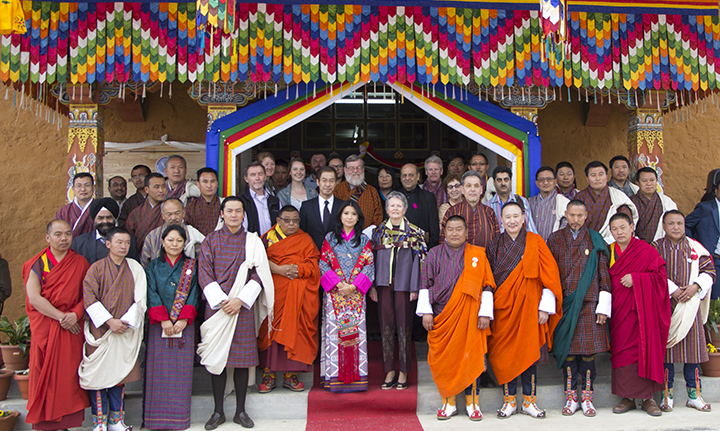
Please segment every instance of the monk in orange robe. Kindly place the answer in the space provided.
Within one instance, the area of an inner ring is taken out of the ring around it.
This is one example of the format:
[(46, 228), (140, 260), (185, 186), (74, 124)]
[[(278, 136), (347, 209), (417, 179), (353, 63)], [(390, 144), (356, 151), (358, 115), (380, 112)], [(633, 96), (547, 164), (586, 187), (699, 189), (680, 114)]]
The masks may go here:
[(21, 269), (26, 288), (26, 308), (32, 334), (30, 349), (29, 395), (26, 420), (36, 430), (54, 430), (81, 427), (84, 417), (84, 411), (89, 405), (87, 394), (79, 385), (78, 370), (81, 361), (84, 338), (79, 323), (84, 315), (83, 294), (83, 280), (89, 267), (87, 259), (70, 249), (72, 241), (72, 227), (64, 220), (54, 220), (48, 225), (46, 237), (49, 247), (25, 263)]
[(318, 348), (318, 324), (320, 271), (318, 263), (321, 255), (310, 235), (299, 229), (300, 216), (296, 208), (288, 204), (280, 210), (276, 225), (263, 235), (262, 239), (267, 249), (267, 254), (275, 289), (274, 316), (269, 333), (267, 318), (263, 323), (258, 335), (258, 343), (260, 354), (260, 366), (264, 368), (263, 379), (259, 387), (260, 394), (270, 392), (275, 386), (275, 371), (285, 371), (283, 386), (293, 391), (304, 391), (304, 384), (298, 380), (298, 372), (311, 372)]
[(438, 410), (437, 420), (446, 420), (457, 414), (455, 398), (459, 392), (465, 390), (466, 410), (471, 421), (478, 421), (482, 419), (478, 398), (479, 388), (477, 381), (485, 369), (485, 357), (490, 321), (493, 317), (493, 293), (495, 283), (484, 248), (467, 243), (467, 223), (460, 215), (449, 217), (444, 228), (445, 242), (430, 250), (423, 265), (416, 314), (423, 318), (423, 325), (428, 332), (428, 364), (443, 401), (443, 406)]
[(501, 215), (505, 231), (490, 244), (487, 253), (498, 288), (494, 292), (495, 318), (491, 326), (492, 334), (489, 340), (489, 359), (499, 383), (504, 385), (504, 404), (497, 413), (499, 418), (506, 418), (517, 412), (516, 395), (516, 378), (521, 375), (523, 387), (523, 403), (521, 412), (537, 418), (544, 418), (546, 413), (536, 405), (536, 363), (541, 359), (541, 349), (546, 343), (549, 350), (552, 346), (552, 337), (556, 326), (562, 315), (562, 289), (557, 263), (541, 236), (527, 231), (524, 227), (524, 209), (519, 203), (509, 202), (503, 206)]

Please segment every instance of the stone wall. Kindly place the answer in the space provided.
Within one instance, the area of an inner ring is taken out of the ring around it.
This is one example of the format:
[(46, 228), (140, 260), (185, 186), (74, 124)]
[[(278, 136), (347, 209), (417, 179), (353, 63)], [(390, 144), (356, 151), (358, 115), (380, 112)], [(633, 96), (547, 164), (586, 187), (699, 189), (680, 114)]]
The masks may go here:
[[(5, 303), (4, 312), (12, 319), (24, 314), (25, 294), (21, 274), (22, 264), (45, 248), (45, 226), (54, 216), (58, 208), (65, 204), (68, 122), (67, 116), (63, 118), (63, 127), (58, 131), (57, 126), (35, 116), (34, 109), (20, 110), (13, 106), (13, 93), (10, 89), (8, 101), (0, 96), (0, 133), (2, 145), (2, 167), (0, 173), (0, 254), (8, 261), (11, 271), (13, 294)], [(0, 86), (0, 94), (4, 94), (7, 87)]]

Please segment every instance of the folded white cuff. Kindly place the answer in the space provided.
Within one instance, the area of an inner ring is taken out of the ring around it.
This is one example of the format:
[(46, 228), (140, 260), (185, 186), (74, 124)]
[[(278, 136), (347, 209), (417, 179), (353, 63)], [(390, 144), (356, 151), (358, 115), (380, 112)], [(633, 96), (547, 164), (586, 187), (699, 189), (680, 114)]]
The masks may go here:
[(554, 293), (550, 290), (544, 287), (542, 295), (539, 306), (539, 311), (543, 311), (548, 313), (548, 314), (552, 315), (556, 313), (556, 299)]
[(598, 304), (595, 311), (596, 314), (603, 314), (609, 318), (611, 317), (612, 303), (612, 294), (607, 291), (599, 291), (599, 299)]
[(713, 284), (713, 278), (707, 273), (701, 273), (696, 279), (691, 282), (698, 285), (701, 289), (697, 293), (701, 300), (707, 295), (712, 288)]
[(208, 304), (212, 310), (217, 310), (221, 308), (221, 303), (228, 299), (228, 295), (223, 291), (220, 285), (216, 282), (212, 282), (206, 286), (203, 290), (206, 300)]
[(679, 286), (674, 282), (670, 279), (668, 279), (668, 285), (669, 295), (671, 296), (673, 295), (675, 291), (679, 289)]
[(491, 319), (489, 320), (494, 320), (494, 312), (493, 314), (494, 304), (493, 293), (490, 291), (483, 291), (481, 297), (481, 302), (479, 310), (478, 317), (487, 317)]
[(109, 313), (102, 303), (98, 301), (89, 306), (86, 311), (90, 318), (96, 328), (99, 328), (109, 320), (113, 318), (112, 314)]
[(418, 297), (416, 309), (416, 315), (421, 317), (426, 314), (433, 314), (433, 313), (429, 298), (429, 289), (420, 289), (418, 293)]
[(139, 326), (138, 323), (138, 314), (137, 310), (138, 308), (136, 303), (133, 303), (128, 310), (120, 319), (122, 321), (127, 322), (129, 328), (135, 329)]
[(243, 286), (236, 297), (242, 301), (245, 308), (250, 309), (254, 304), (262, 289), (261, 285), (255, 280), (251, 280)]

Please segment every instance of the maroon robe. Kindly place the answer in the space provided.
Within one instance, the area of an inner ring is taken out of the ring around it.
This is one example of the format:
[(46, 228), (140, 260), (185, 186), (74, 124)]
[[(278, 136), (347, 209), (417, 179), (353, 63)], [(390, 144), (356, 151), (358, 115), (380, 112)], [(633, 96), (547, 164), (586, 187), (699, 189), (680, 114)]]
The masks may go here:
[(158, 227), (162, 226), (164, 222), (162, 215), (161, 203), (158, 203), (154, 208), (151, 204), (149, 199), (146, 199), (144, 204), (132, 211), (127, 220), (125, 227), (131, 234), (135, 236), (138, 250), (142, 250), (145, 239), (149, 233)]
[[(612, 287), (612, 318), (610, 319), (612, 363), (612, 376), (613, 394), (629, 398), (650, 398), (653, 392), (661, 390), (664, 379), (664, 362), (671, 315), (665, 262), (654, 247), (637, 238), (633, 238), (624, 252), (620, 253), (617, 244), (613, 243), (610, 248), (612, 254), (610, 272)], [(621, 284), (621, 278), (627, 274), (632, 274), (633, 287), (628, 288)]]
[(75, 200), (61, 207), (56, 213), (55, 218), (66, 221), (72, 228), (72, 235), (74, 238), (80, 235), (90, 232), (94, 229), (94, 222), (90, 216), (90, 207), (92, 204), (92, 198), (86, 210), (83, 212)]
[[(73, 334), (68, 330), (63, 329), (58, 321), (44, 315), (34, 308), (26, 297), (26, 308), (32, 333), (32, 342), (29, 347), (30, 351), (29, 395), (26, 422), (33, 424), (33, 430), (51, 430), (77, 427), (81, 426), (84, 416), (84, 409), (89, 406), (86, 391), (80, 388), (77, 370), (82, 359), (83, 333)], [(82, 282), (89, 265), (84, 257), (69, 249), (67, 255), (49, 271), (46, 276), (41, 276), (41, 296), (48, 300), (55, 308), (64, 313), (72, 312), (76, 314), (81, 325), (84, 312)], [(26, 283), (32, 267), (43, 254), (49, 252), (48, 248), (25, 263), (22, 270), (23, 279)]]

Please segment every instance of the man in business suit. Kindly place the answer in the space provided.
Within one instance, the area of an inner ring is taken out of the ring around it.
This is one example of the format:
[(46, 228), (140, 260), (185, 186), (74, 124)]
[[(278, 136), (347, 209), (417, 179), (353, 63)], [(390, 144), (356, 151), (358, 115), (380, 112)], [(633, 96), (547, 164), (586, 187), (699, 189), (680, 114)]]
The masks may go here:
[(422, 189), (419, 185), (420, 173), (418, 167), (413, 164), (406, 164), (401, 169), (401, 180), (403, 187), (402, 193), (406, 196), (408, 203), (408, 207), (405, 216), (409, 222), (417, 226), (425, 231), (425, 240), (429, 249), (439, 244), (439, 224), (437, 207), (437, 203), (435, 197), (432, 193)]
[[(108, 231), (116, 226), (116, 222), (120, 209), (116, 201), (111, 198), (103, 198), (94, 200), (89, 210), (90, 215), (94, 223), (94, 229), (90, 232), (78, 236), (73, 238), (71, 248), (76, 252), (84, 257), (91, 265), (97, 261), (107, 257), (109, 251), (105, 243), (105, 238)], [(139, 251), (137, 248), (135, 237), (131, 235), (131, 242), (127, 257), (134, 259), (139, 261)]]
[[(692, 212), (686, 217), (685, 222), (686, 235), (700, 242), (712, 255), (716, 272), (720, 274), (720, 173), (716, 174), (712, 184), (715, 197), (716, 198), (698, 203)], [(718, 277), (713, 285), (711, 295), (711, 299), (716, 299), (720, 298), (720, 277)]]
[(319, 188), (319, 196), (303, 202), (300, 211), (300, 229), (309, 234), (320, 251), (327, 232), (335, 231), (335, 218), (337, 213), (344, 202), (334, 196), (334, 190), (337, 183), (336, 174), (334, 169), (326, 166), (318, 169), (317, 174), (318, 178), (317, 181)]
[(269, 194), (266, 190), (265, 184), (266, 178), (265, 168), (258, 162), (252, 162), (246, 168), (244, 178), (249, 187), (239, 196), (245, 210), (245, 218), (242, 224), (243, 228), (248, 232), (252, 232), (260, 236), (266, 233), (273, 225), (278, 215), (280, 205), (277, 197)]

